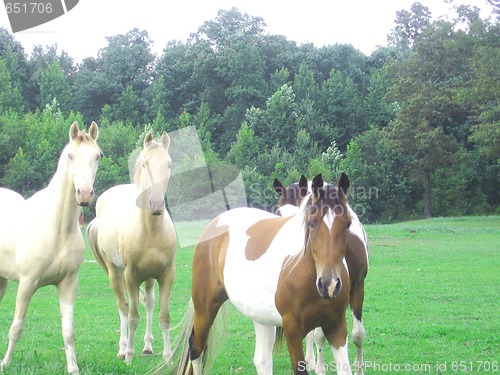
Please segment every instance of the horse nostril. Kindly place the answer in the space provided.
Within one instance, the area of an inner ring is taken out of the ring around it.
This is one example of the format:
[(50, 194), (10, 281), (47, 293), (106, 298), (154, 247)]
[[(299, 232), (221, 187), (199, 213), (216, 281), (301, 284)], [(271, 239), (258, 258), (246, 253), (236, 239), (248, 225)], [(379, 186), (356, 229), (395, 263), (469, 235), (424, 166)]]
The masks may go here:
[(342, 282), (340, 278), (337, 278), (336, 283), (336, 285), (333, 293), (333, 297), (336, 297), (339, 293), (341, 289), (342, 285)]
[(323, 279), (324, 278), (320, 277), (317, 282), (317, 288), (321, 296), (324, 298), (328, 295), (328, 285), (324, 283)]

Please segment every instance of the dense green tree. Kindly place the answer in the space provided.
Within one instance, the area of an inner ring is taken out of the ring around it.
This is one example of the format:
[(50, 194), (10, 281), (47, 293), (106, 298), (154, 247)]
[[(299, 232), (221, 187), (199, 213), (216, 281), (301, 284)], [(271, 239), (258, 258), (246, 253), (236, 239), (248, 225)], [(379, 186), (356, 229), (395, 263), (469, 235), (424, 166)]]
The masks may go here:
[(321, 89), (320, 109), (323, 117), (322, 123), (329, 125), (323, 128), (325, 132), (324, 134), (317, 134), (315, 139), (323, 150), (330, 145), (331, 140), (335, 140), (341, 149), (345, 149), (346, 145), (352, 137), (366, 129), (366, 120), (363, 116), (363, 103), (360, 94), (351, 78), (345, 75), (340, 71), (332, 70), (329, 79), (323, 82)]
[(266, 105), (264, 109), (253, 108), (247, 111), (246, 118), (248, 124), (252, 129), (257, 137), (260, 149), (265, 150), (271, 149), (273, 145), (278, 145), (285, 149), (291, 149), (295, 143), (297, 131), (297, 120), (298, 116), (296, 111), (295, 94), (290, 86), (284, 85), (266, 101)]
[[(97, 59), (88, 58), (83, 61), (76, 79), (77, 88), (74, 101), (76, 109), (82, 113), (85, 118), (97, 118), (105, 104), (110, 106), (109, 111), (118, 117), (132, 113), (136, 118), (129, 119), (137, 124), (142, 122), (146, 119), (147, 107), (145, 99), (152, 80), (155, 57), (151, 50), (151, 41), (146, 31), (134, 29), (124, 34), (107, 37), (108, 45), (99, 51)], [(131, 105), (125, 110), (124, 105)], [(127, 87), (131, 87), (125, 94)]]
[(236, 141), (232, 144), (229, 152), (227, 156), (227, 160), (235, 165), (242, 170), (246, 166), (251, 166), (256, 164), (257, 157), (259, 153), (259, 148), (257, 143), (255, 137), (253, 130), (244, 122), (237, 135)]
[[(76, 69), (74, 65), (74, 60), (64, 51), (59, 52), (57, 45), (47, 46), (45, 48), (39, 45), (33, 47), (28, 63), (29, 69), (29, 91), (28, 96), (31, 109), (39, 108), (43, 109), (45, 105), (53, 100), (55, 93), (60, 94), (67, 91), (66, 86), (72, 87), (75, 82)], [(71, 102), (71, 95), (62, 96), (57, 97), (61, 110), (69, 112), (69, 102)], [(50, 79), (55, 78), (55, 84), (48, 84), (47, 74)], [(42, 85), (44, 85), (44, 92), (42, 95)], [(59, 88), (55, 89), (56, 85)]]
[(398, 103), (399, 109), (396, 119), (391, 125), (392, 138), (402, 154), (413, 156), (408, 171), (410, 177), (424, 182), (424, 216), (431, 217), (432, 185), (431, 177), (435, 171), (457, 161), (455, 153), (467, 140), (474, 112), (470, 103), (463, 101), (464, 93), (471, 94), (470, 87), (472, 74), (470, 61), (475, 59), (474, 53), (480, 48), (481, 38), (473, 34), (477, 32), (484, 36), (485, 28), (483, 23), (478, 27), (478, 17), (472, 17), (476, 22), (465, 31), (457, 27), (458, 23), (439, 20), (429, 25), (426, 9), (412, 7), (414, 15), (407, 15), (398, 19), (400, 27), (411, 42), (412, 49), (405, 59), (390, 64), (388, 68), (389, 87), (388, 92), (389, 99)]
[(24, 112), (24, 103), (21, 92), (20, 87), (18, 82), (13, 81), (10, 70), (8, 68), (6, 61), (2, 58), (0, 58), (0, 113), (4, 113), (8, 111), (14, 111), (20, 113)]
[[(215, 19), (203, 23), (186, 42), (170, 41), (157, 61), (151, 50), (151, 40), (146, 32), (135, 29), (123, 34), (108, 37), (108, 45), (99, 51), (97, 58), (86, 58), (76, 67), (72, 58), (55, 46), (36, 46), (28, 59), (19, 43), (4, 29), (0, 29), (0, 174), (3, 184), (19, 187), (26, 196), (41, 187), (54, 171), (50, 170), (67, 138), (67, 128), (73, 119), (96, 120), (101, 124), (100, 143), (105, 154), (95, 183), (98, 193), (114, 184), (128, 181), (129, 156), (142, 142), (146, 131), (175, 133), (172, 143), (174, 163), (180, 175), (198, 165), (224, 169), (223, 162), (230, 162), (243, 172), (249, 204), (273, 211), (277, 196), (272, 188), (272, 178), (277, 177), (288, 184), (305, 174), (310, 178), (318, 172), (334, 183), (341, 171), (346, 171), (353, 182), (351, 201), (365, 221), (391, 221), (432, 214), (453, 215), (494, 212), (500, 201), (496, 187), (500, 181), (499, 144), (500, 112), (499, 108), (500, 74), (498, 69), (500, 32), (498, 12), (489, 19), (482, 19), (478, 7), (456, 6), (456, 15), (433, 20), (427, 7), (415, 2), (410, 9), (398, 12), (388, 46), (381, 46), (368, 57), (351, 45), (337, 44), (318, 48), (310, 43), (299, 45), (283, 36), (265, 34), (265, 23), (262, 18), (240, 13), (237, 9), (221, 10)], [(181, 201), (206, 188), (208, 181), (198, 181), (192, 193), (178, 195)], [(199, 149), (200, 143), (204, 154), (187, 155), (185, 149)], [(194, 133), (180, 136), (173, 131), (188, 127)], [(467, 193), (478, 199), (461, 203)]]
[(29, 78), (30, 74), (27, 59), (25, 55), (24, 49), (20, 43), (14, 39), (14, 37), (4, 28), (0, 26), (0, 60), (3, 60), (9, 73), (11, 84), (23, 97), (22, 107), (18, 109), (33, 109), (30, 105), (30, 91)]
[(56, 170), (57, 164), (61, 151), (68, 141), (68, 133), (70, 125), (76, 121), (83, 125), (81, 117), (73, 114), (66, 118), (62, 114), (58, 108), (57, 103), (53, 103), (47, 105), (43, 112), (36, 111), (35, 115), (26, 117), (24, 123), (26, 127), (26, 133), (24, 145), (18, 149), (3, 177), (2, 183), (25, 196), (29, 196), (46, 186), (52, 177)]
[(40, 83), (40, 106), (43, 108), (55, 99), (57, 102), (62, 113), (66, 115), (70, 113), (71, 93), (71, 89), (61, 68), (58, 62), (54, 60), (47, 68), (44, 72), (42, 72)]

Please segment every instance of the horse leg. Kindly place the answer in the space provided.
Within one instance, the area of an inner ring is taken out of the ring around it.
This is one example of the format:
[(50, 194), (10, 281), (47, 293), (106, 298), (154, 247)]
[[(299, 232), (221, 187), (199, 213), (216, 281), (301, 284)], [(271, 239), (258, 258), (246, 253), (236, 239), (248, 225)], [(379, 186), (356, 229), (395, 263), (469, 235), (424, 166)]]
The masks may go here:
[(194, 313), (193, 330), (189, 342), (189, 357), (192, 363), (194, 375), (202, 375), (202, 361), (205, 349), (206, 351), (210, 330), (214, 322), (219, 310), (222, 305), (228, 298), (224, 290), (221, 286), (216, 292), (212, 293), (209, 289), (201, 293), (194, 293), (192, 298), (193, 300)]
[(6, 292), (8, 284), (8, 279), (7, 279), (0, 277), (0, 304)]
[(74, 341), (74, 321), (73, 317), (74, 307), (78, 285), (78, 278), (76, 273), (65, 278), (57, 285), (59, 296), (60, 310), (62, 326), (62, 334), (64, 343), (67, 362), (67, 372), (71, 374), (78, 374), (79, 370), (77, 365)]
[(128, 312), (129, 306), (126, 297), (125, 292), (124, 275), (122, 270), (115, 266), (109, 263), (108, 267), (110, 284), (115, 293), (117, 300), (117, 305), (119, 313), (120, 321), (120, 329), (119, 350), (117, 355), (117, 359), (125, 359), (126, 350), (127, 346), (127, 322)]
[(256, 344), (254, 358), (254, 364), (256, 368), (258, 375), (272, 374), (273, 370), (273, 366), (272, 355), (274, 344), (276, 336), (276, 327), (268, 325), (261, 324), (254, 321), (254, 325), (256, 337)]
[(348, 356), (347, 328), (346, 321), (344, 316), (339, 323), (335, 328), (329, 330), (323, 329), (323, 331), (330, 344), (335, 362), (338, 375), (345, 374), (350, 375), (352, 374)]
[(175, 267), (172, 263), (165, 271), (163, 277), (159, 279), (160, 301), (159, 323), (163, 336), (163, 357), (166, 361), (172, 357), (172, 352), (170, 342), (170, 324), (171, 320), (170, 315), (170, 296), (174, 281), (175, 271)]
[(283, 319), (283, 326), (285, 338), (290, 357), (292, 364), (294, 375), (301, 374), (306, 374), (308, 373), (303, 351), (302, 342), (306, 334), (300, 327), (299, 323), (294, 319), (284, 316)]
[(143, 356), (153, 355), (153, 350), (152, 346), (153, 342), (152, 323), (153, 313), (155, 305), (155, 300), (154, 287), (155, 279), (148, 279), (145, 283), (145, 288), (144, 303), (146, 311), (146, 331), (144, 337), (144, 347), (142, 353)]
[(130, 365), (135, 352), (134, 347), (134, 341), (137, 328), (140, 320), (139, 313), (139, 300), (140, 282), (138, 282), (134, 276), (132, 271), (126, 269), (125, 274), (128, 294), (129, 296), (129, 311), (127, 323), (128, 323), (128, 334), (127, 347), (125, 355), (125, 362)]
[(314, 330), (309, 332), (306, 336), (306, 353), (305, 358), (307, 365), (308, 368), (316, 368), (316, 360), (314, 354)]
[(14, 349), (24, 330), (24, 321), (29, 303), (37, 288), (30, 280), (21, 279), (19, 283), (16, 299), (16, 307), (13, 322), (9, 331), (9, 342), (7, 351), (0, 365), (0, 371), (11, 363)]
[(356, 359), (354, 364), (355, 368), (355, 375), (361, 375), (364, 373), (363, 346), (366, 334), (362, 321), (362, 311), (364, 296), (364, 281), (355, 284), (351, 289), (351, 298), (350, 302), (353, 319), (353, 324), (352, 337), (356, 347)]
[(316, 374), (321, 375), (326, 373), (326, 369), (324, 361), (324, 347), (326, 340), (326, 338), (324, 334), (322, 329), (318, 327), (314, 331), (314, 341), (316, 345), (317, 351), (317, 359)]

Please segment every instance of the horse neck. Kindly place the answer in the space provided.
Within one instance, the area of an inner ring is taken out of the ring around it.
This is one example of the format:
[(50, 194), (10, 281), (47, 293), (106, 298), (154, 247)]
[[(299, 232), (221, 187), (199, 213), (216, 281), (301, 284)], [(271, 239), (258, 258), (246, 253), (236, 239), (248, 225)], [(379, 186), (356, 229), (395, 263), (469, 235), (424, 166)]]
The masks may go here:
[(55, 215), (54, 219), (63, 224), (60, 228), (64, 229), (66, 222), (70, 228), (76, 224), (81, 211), (79, 206), (76, 201), (75, 196), (76, 191), (71, 177), (68, 174), (65, 167), (60, 162), (57, 169), (46, 189), (48, 195), (45, 199), (52, 205), (51, 210)]

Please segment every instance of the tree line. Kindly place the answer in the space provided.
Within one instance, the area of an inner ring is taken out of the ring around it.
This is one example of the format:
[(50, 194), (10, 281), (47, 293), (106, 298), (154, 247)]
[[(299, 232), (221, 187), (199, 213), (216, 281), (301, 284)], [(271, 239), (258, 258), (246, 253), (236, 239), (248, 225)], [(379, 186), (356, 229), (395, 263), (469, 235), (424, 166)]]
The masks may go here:
[(298, 45), (282, 36), (264, 33), (266, 23), (262, 18), (240, 13), (237, 9), (221, 10), (216, 18), (205, 22), (185, 42), (170, 41), (158, 57), (151, 50), (152, 41), (145, 30), (133, 29), (125, 34), (107, 37), (108, 45), (100, 50), (96, 58), (90, 57), (77, 64), (68, 54), (55, 46), (35, 47), (29, 57), (8, 30), (0, 29), (0, 184), (28, 196), (45, 186), (54, 172), (58, 156), (67, 139), (67, 129), (74, 120), (82, 123), (98, 122), (101, 130), (99, 142), (105, 154), (100, 164), (95, 186), (97, 194), (114, 185), (129, 181), (128, 157), (140, 142), (146, 128), (158, 133), (196, 125), (208, 164), (231, 163), (242, 171), (250, 205), (269, 209), (277, 201), (274, 195), (257, 193), (269, 190), (275, 177), (287, 184), (297, 181), (302, 173), (309, 178), (320, 172), (333, 183), (344, 170), (353, 183), (351, 200), (365, 222), (388, 222), (420, 217), (498, 213), (500, 200), (497, 188), (500, 178), (500, 74), (498, 68), (500, 57), (499, 9), (495, 8), (489, 18), (482, 18), (477, 7), (457, 5), (453, 17), (432, 21), (429, 9), (415, 2), (410, 9), (398, 11), (386, 46), (378, 47), (369, 57), (347, 44), (337, 44), (318, 48), (311, 44)]

